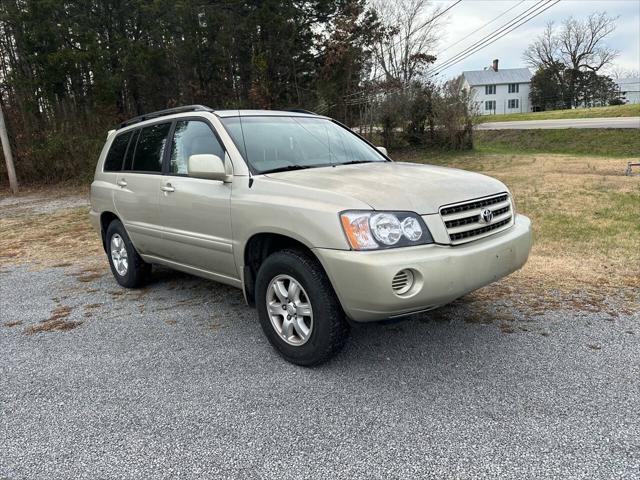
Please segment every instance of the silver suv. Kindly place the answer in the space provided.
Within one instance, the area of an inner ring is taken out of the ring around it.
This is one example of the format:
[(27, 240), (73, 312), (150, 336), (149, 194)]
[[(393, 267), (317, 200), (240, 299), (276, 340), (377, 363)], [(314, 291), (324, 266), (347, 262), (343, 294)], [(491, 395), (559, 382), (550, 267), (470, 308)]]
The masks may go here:
[(391, 161), (383, 148), (377, 148), (335, 120), (303, 111), (216, 111), (199, 105), (152, 113), (127, 121), (109, 133), (97, 165), (91, 191), (91, 221), (101, 237), (115, 280), (124, 287), (137, 288), (146, 282), (154, 263), (241, 288), (248, 304), (257, 307), (259, 320), (268, 339), (287, 360), (302, 365), (313, 365), (329, 359), (344, 345), (350, 322), (368, 322), (434, 309), (519, 269), (527, 260), (532, 240), (530, 219), (516, 214), (512, 196), (504, 184), (486, 176), (455, 169)]

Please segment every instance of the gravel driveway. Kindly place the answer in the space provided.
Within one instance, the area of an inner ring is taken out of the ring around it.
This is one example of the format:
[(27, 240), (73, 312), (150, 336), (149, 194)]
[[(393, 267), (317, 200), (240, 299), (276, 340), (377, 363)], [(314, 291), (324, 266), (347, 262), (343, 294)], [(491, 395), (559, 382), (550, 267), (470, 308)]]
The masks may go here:
[[(269, 347), (252, 310), (245, 306), (241, 291), (164, 269), (154, 270), (153, 282), (144, 290), (126, 291), (114, 283), (105, 259), (83, 251), (78, 263), (0, 264), (0, 479), (115, 478), (537, 478), (638, 478), (640, 473), (640, 313), (612, 303), (584, 308), (580, 301), (567, 302), (567, 310), (556, 310), (562, 302), (539, 299), (544, 308), (529, 309), (517, 292), (504, 295), (470, 295), (447, 307), (398, 322), (355, 327), (343, 353), (326, 365), (310, 370), (286, 363)], [(24, 215), (24, 207), (39, 215), (52, 208), (78, 208), (84, 198), (61, 199), (56, 207), (37, 196), (18, 203), (3, 200), (0, 216)]]

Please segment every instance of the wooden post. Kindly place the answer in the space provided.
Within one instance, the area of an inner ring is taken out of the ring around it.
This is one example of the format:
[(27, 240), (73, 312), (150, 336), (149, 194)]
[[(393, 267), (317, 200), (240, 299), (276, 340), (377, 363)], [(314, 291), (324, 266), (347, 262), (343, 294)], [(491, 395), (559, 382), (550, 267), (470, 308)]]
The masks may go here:
[(14, 166), (13, 158), (5, 121), (3, 111), (0, 104), (0, 138), (2, 145), (9, 181), (10, 187), (14, 195), (18, 193), (18, 184)]

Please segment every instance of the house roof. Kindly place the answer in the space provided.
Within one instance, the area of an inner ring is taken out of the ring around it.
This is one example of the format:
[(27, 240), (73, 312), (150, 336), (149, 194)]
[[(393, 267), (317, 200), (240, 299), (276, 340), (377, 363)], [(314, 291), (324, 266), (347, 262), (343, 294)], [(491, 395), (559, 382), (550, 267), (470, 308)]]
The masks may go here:
[(627, 77), (629, 78), (619, 79), (615, 81), (621, 91), (640, 91), (640, 77)]
[(497, 72), (490, 68), (485, 70), (473, 71), (464, 71), (463, 75), (470, 86), (480, 85), (503, 84), (514, 83), (529, 83), (531, 79), (532, 75), (528, 68), (504, 69), (499, 69)]

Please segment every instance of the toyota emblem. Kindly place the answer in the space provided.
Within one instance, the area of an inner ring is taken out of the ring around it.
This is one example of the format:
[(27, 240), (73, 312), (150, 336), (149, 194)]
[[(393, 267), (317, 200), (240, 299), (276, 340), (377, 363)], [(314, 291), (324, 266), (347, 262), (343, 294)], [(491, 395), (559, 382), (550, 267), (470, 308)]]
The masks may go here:
[(481, 220), (485, 223), (490, 224), (493, 219), (493, 212), (489, 209), (485, 208), (481, 210), (480, 214)]

